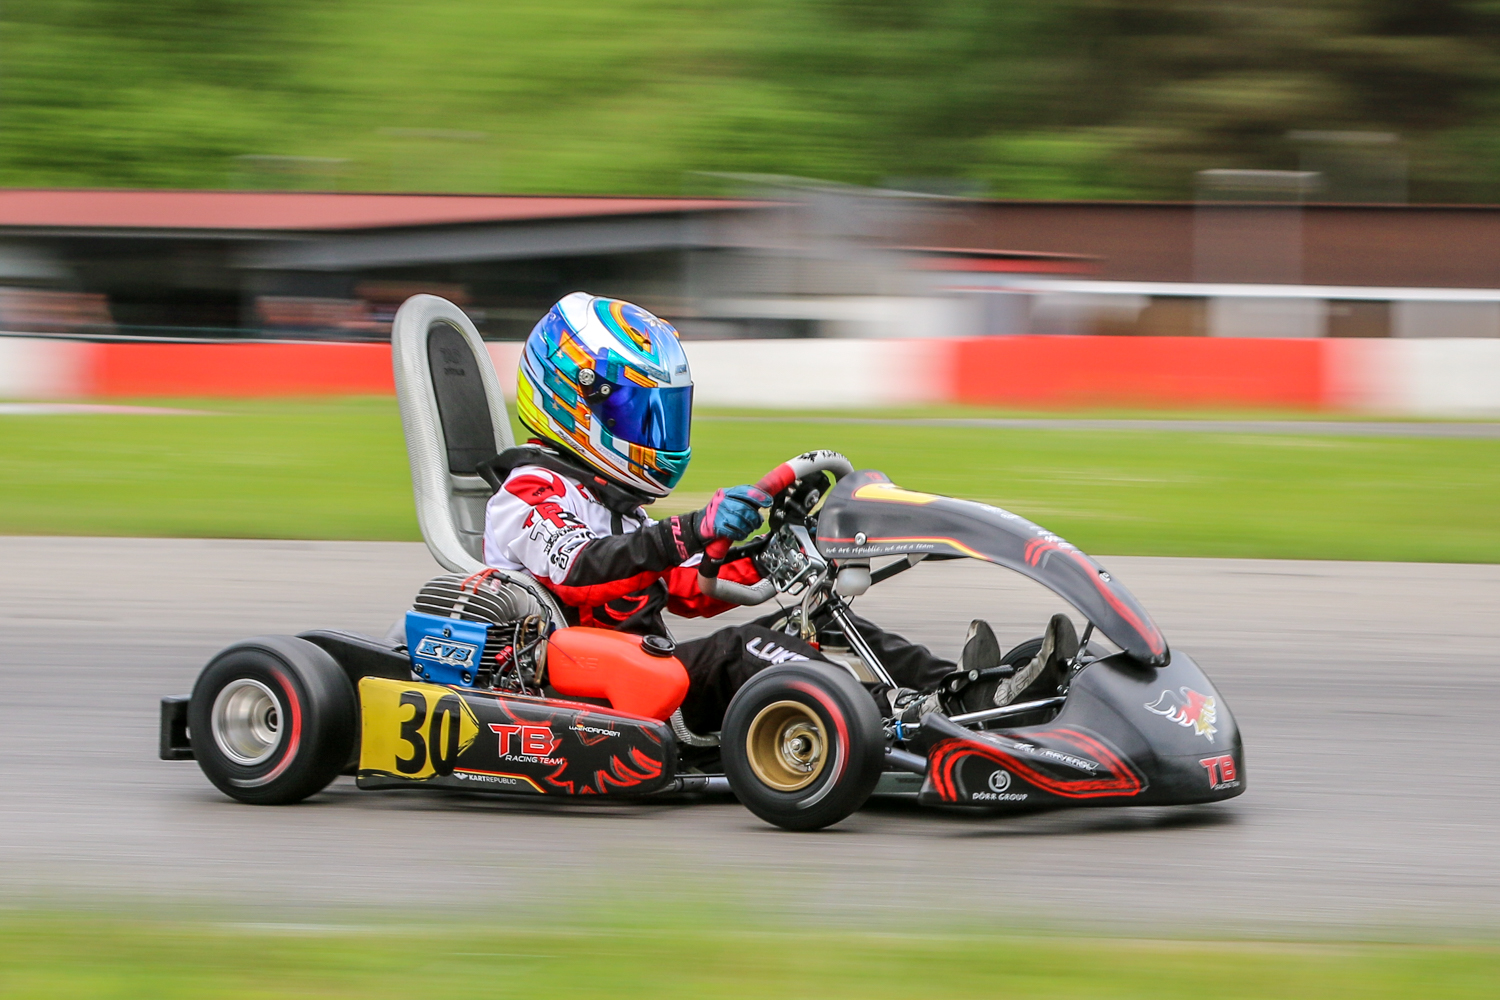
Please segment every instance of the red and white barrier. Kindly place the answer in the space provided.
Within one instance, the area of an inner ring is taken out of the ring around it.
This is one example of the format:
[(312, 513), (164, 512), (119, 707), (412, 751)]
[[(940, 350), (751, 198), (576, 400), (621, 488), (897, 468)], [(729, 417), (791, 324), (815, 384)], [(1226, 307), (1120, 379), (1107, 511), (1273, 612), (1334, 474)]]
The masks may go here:
[(1440, 417), (1500, 416), (1500, 339), (1329, 340), (1320, 342), (1327, 360), (1323, 407), (1330, 410)]
[(394, 390), (389, 344), (299, 343), (191, 344), (72, 341), (0, 337), (0, 397), (27, 399), (106, 398), (164, 396), (246, 397), (339, 394), (392, 394)]
[[(1126, 407), (1151, 408), (1257, 407), (1439, 417), (1500, 416), (1500, 339), (1305, 339), (1166, 337), (1015, 336), (965, 339), (881, 340), (832, 339), (688, 342), (699, 405), (779, 409), (866, 408), (951, 403), (1030, 409)], [(391, 393), (393, 389), (388, 345), (323, 343), (167, 344), (100, 343), (0, 337), (0, 399), (73, 399), (166, 396), (270, 396)], [(508, 388), (519, 357), (520, 343), (491, 343), (490, 354)]]
[(89, 360), (96, 345), (61, 340), (0, 337), (0, 398), (27, 399), (55, 399), (87, 396), (92, 386), (88, 374)]

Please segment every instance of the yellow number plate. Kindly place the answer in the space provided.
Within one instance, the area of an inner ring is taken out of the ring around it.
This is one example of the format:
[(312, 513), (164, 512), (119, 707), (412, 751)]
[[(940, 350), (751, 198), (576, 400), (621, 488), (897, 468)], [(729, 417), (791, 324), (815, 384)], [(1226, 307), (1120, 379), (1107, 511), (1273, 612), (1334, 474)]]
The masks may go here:
[(471, 746), (479, 733), (478, 721), (462, 697), (448, 687), (365, 676), (359, 683), (362, 726), (359, 771), (378, 772), (395, 777), (421, 781), (438, 774), (450, 774), (458, 757)]

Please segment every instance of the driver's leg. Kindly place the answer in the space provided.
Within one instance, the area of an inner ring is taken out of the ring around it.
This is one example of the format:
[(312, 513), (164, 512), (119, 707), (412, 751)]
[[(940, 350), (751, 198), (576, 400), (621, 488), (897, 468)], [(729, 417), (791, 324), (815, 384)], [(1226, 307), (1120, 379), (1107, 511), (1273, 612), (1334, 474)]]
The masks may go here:
[[(935, 655), (927, 647), (913, 643), (898, 635), (881, 629), (872, 622), (851, 614), (849, 618), (896, 684), (896, 689), (884, 689), (877, 692), (888, 703), (893, 714), (908, 718), (914, 722), (927, 712), (944, 710), (938, 690), (941, 681), (957, 668), (954, 662)], [(814, 622), (820, 641), (844, 646), (850, 645), (829, 616), (815, 616)], [(785, 616), (785, 611), (777, 611), (756, 621), (755, 625), (768, 626)]]
[(940, 681), (957, 667), (956, 663), (933, 654), (927, 647), (913, 643), (896, 634), (882, 630), (872, 622), (851, 614), (850, 618), (864, 639), (868, 643), (892, 678), (899, 686), (923, 692), (936, 688)]
[(769, 628), (758, 622), (722, 629), (708, 636), (678, 644), (675, 655), (686, 669), (689, 677), (689, 690), (681, 708), (684, 723), (695, 733), (711, 733), (721, 730), (724, 714), (733, 695), (756, 673), (775, 664), (799, 660), (824, 660), (817, 648), (796, 637)]

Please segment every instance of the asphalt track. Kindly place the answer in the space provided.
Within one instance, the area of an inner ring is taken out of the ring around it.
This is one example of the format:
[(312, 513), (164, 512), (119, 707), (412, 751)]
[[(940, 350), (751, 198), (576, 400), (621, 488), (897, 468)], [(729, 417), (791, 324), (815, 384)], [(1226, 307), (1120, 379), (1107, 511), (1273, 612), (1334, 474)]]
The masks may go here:
[[(247, 635), (329, 625), (383, 632), (435, 567), (420, 544), (0, 538), (0, 675), (6, 692), (0, 775), (0, 900), (225, 909), (247, 920), (287, 919), (286, 915), (503, 912), (536, 922), (644, 896), (850, 926), (1087, 927), (1127, 933), (1476, 933), (1490, 937), (1500, 925), (1500, 726), (1500, 566), (1113, 558), (1102, 560), (1144, 600), (1175, 647), (1191, 651), (1213, 676), (1246, 732), (1249, 792), (1230, 803), (1187, 809), (1084, 810), (1006, 819), (940, 814), (901, 800), (877, 801), (832, 831), (809, 835), (771, 830), (728, 798), (691, 805), (556, 805), (449, 795), (357, 792), (348, 779), (296, 808), (241, 807), (218, 794), (192, 764), (155, 760), (157, 698), (189, 689), (199, 667), (217, 648)], [(1023, 579), (976, 563), (919, 567), (861, 598), (859, 611), (951, 652), (971, 615), (986, 614), (1004, 638), (1035, 634), (1056, 600)]]

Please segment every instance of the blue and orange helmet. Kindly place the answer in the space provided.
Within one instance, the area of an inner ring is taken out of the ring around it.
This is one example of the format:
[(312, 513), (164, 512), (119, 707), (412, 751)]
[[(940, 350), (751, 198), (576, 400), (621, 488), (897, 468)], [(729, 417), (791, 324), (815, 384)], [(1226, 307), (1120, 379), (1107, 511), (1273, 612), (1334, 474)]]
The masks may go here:
[(575, 292), (560, 300), (533, 329), (524, 346), (519, 367), (517, 405), (520, 421), (537, 436), (570, 452), (604, 477), (652, 497), (665, 497), (677, 485), (690, 460), (692, 382), (688, 363), (675, 328), (642, 308), (620, 300)]

